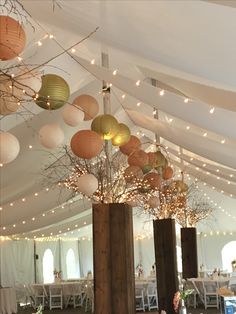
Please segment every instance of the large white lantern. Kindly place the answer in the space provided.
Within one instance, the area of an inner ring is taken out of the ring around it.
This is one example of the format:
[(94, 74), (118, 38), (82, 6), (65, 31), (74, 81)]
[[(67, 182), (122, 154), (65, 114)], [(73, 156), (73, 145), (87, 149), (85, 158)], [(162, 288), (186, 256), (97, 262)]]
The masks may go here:
[(40, 142), (45, 148), (52, 149), (56, 148), (64, 142), (64, 137), (65, 139), (64, 133), (60, 126), (58, 124), (54, 123), (45, 125), (40, 129), (39, 134), (39, 138)]
[(85, 117), (84, 111), (80, 108), (74, 105), (67, 104), (64, 106), (63, 115), (64, 122), (70, 126), (74, 127), (79, 125), (79, 123), (81, 123), (84, 119), (84, 115)]
[(83, 194), (87, 196), (91, 196), (98, 188), (98, 181), (96, 177), (92, 174), (86, 174), (78, 178), (77, 182), (78, 190)]
[(18, 155), (20, 150), (20, 145), (18, 140), (15, 136), (10, 133), (6, 132), (0, 132), (0, 162), (1, 164), (5, 164), (9, 163), (15, 159)]

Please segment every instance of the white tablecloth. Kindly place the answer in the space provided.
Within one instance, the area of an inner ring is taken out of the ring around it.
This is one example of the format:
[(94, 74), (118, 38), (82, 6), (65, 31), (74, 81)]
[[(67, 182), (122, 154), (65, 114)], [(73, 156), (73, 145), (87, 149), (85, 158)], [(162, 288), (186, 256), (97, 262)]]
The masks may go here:
[(16, 293), (13, 288), (0, 288), (0, 314), (8, 314), (17, 313)]

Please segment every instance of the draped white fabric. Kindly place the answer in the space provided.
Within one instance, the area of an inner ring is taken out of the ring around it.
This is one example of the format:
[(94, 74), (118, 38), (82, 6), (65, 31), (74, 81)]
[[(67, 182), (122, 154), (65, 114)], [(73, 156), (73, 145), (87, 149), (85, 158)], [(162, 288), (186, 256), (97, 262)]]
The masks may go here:
[(93, 244), (91, 239), (91, 241), (85, 240), (83, 242), (83, 240), (79, 242), (79, 251), (80, 267), (81, 277), (86, 277), (88, 272), (91, 271), (92, 271), (93, 274)]
[(13, 286), (21, 284), (28, 284), (33, 283), (34, 273), (34, 262), (33, 260), (34, 256), (33, 245), (33, 241), (28, 241), (22, 240), (20, 241), (9, 241), (1, 242), (0, 245), (1, 273), (0, 284), (2, 287), (6, 287)]

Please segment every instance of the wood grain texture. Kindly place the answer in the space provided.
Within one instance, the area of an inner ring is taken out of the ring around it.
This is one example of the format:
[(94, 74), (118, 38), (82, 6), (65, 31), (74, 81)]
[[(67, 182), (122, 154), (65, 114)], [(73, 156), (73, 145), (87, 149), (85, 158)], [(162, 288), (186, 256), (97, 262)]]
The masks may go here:
[(94, 252), (94, 278), (95, 314), (116, 314), (124, 313), (135, 314), (135, 299), (134, 274), (133, 232), (132, 208), (125, 204), (97, 204), (93, 206), (93, 234), (94, 244), (93, 248)]
[(198, 276), (198, 266), (197, 245), (197, 235), (196, 228), (181, 228), (181, 240), (182, 260), (182, 274), (184, 279), (191, 278), (197, 278)]
[(164, 310), (169, 314), (174, 314), (173, 303), (173, 299), (175, 292), (179, 290), (178, 284), (177, 267), (176, 248), (176, 244), (175, 221), (172, 219), (153, 220), (154, 234), (155, 251), (156, 265), (157, 283), (158, 299), (159, 309)]

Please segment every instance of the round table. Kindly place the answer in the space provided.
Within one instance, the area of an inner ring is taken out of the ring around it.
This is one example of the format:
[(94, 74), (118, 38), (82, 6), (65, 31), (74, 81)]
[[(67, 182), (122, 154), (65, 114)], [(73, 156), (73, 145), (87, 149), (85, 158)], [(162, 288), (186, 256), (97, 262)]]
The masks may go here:
[(8, 314), (17, 313), (17, 309), (16, 294), (15, 290), (12, 288), (0, 288), (0, 314)]

